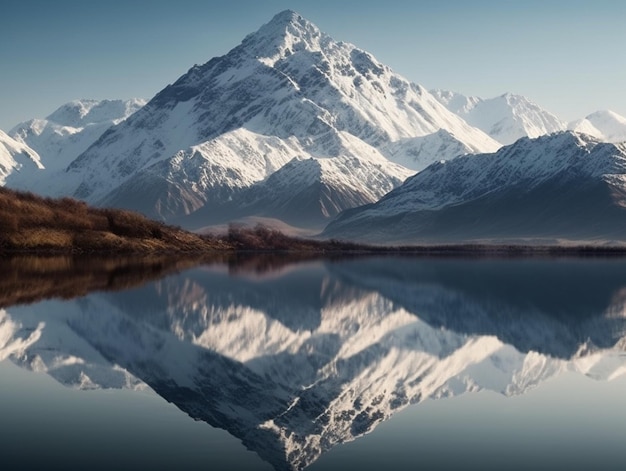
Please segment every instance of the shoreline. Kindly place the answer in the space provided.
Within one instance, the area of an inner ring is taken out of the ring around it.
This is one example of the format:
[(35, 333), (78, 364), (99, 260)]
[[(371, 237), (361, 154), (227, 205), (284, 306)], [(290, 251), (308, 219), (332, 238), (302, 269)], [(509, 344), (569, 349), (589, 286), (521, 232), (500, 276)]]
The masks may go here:
[(202, 256), (211, 257), (245, 255), (314, 255), (318, 256), (351, 255), (426, 255), (479, 256), (500, 255), (515, 256), (558, 255), (576, 255), (580, 256), (595, 255), (626, 256), (626, 246), (562, 245), (550, 245), (464, 244), (385, 246), (366, 245), (345, 241), (319, 241), (304, 239), (294, 239), (292, 247), (285, 247), (282, 243), (279, 247), (265, 246), (261, 247), (240, 245), (233, 247), (228, 245), (228, 241), (223, 240), (224, 248), (172, 248), (153, 250), (130, 250), (126, 248), (114, 249), (109, 248), (101, 250), (77, 247), (71, 247), (64, 249), (43, 247), (15, 249), (0, 248), (0, 258), (8, 258), (16, 256), (40, 256), (44, 257), (55, 256), (107, 258), (112, 257), (143, 257)]

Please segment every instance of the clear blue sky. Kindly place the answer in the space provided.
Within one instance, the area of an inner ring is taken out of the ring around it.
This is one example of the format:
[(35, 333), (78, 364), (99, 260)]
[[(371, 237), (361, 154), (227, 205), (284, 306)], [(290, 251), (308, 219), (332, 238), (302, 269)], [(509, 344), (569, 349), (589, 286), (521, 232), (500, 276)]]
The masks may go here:
[(488, 98), (508, 91), (526, 96), (568, 121), (601, 109), (611, 109), (626, 116), (626, 2), (615, 0), (582, 1), (578, 0), (501, 0), (327, 1), (237, 0), (171, 1), (3, 0), (0, 6), (0, 127), (6, 131), (19, 122), (32, 117), (45, 117), (63, 103), (78, 98), (149, 98), (195, 65), (227, 52), (280, 11), (289, 8), (297, 11), (336, 39), (356, 44), (405, 77), (428, 88), (443, 88)]

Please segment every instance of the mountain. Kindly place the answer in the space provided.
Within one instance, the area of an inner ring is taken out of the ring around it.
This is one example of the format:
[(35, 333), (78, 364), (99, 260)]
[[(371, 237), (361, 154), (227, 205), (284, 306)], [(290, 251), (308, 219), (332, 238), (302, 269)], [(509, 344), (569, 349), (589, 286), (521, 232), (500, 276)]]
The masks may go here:
[[(381, 161), (353, 155), (342, 155), (334, 158), (306, 159), (296, 157), (265, 179), (253, 184), (239, 195), (217, 209), (212, 207), (209, 214), (206, 210), (201, 210), (187, 220), (197, 220), (199, 225), (221, 210), (224, 219), (231, 218), (241, 218), (251, 215), (275, 218), (297, 227), (310, 227), (322, 229), (329, 219), (333, 218), (343, 210), (376, 201), (401, 183), (413, 173), (392, 163), (381, 164)], [(394, 173), (389, 176), (388, 168), (394, 169)]]
[[(303, 205), (313, 210), (311, 218), (334, 213), (319, 208), (332, 206), (340, 210), (365, 200), (373, 202), (412, 173), (392, 162), (410, 166), (413, 172), (440, 158), (440, 146), (411, 140), (431, 137), (451, 149), (444, 157), (460, 151), (483, 152), (497, 149), (499, 144), (446, 109), (428, 91), (396, 74), (369, 54), (348, 43), (337, 42), (295, 12), (283, 11), (225, 55), (193, 67), (173, 84), (166, 87), (131, 117), (110, 129), (68, 166), (64, 176), (65, 192), (97, 204), (113, 204), (139, 210), (149, 215), (167, 219), (191, 213), (206, 206), (203, 219), (218, 218), (222, 204), (242, 198), (247, 203), (258, 197), (261, 187), (257, 185), (251, 192), (256, 196), (242, 196), (245, 190), (265, 180), (289, 162), (317, 160), (322, 171), (312, 170), (319, 185), (328, 187), (328, 193), (339, 196), (331, 202), (324, 201), (324, 191), (311, 191)], [(344, 167), (359, 163), (379, 169), (377, 175), (367, 180), (376, 186), (365, 188), (358, 172), (343, 172)]]
[(0, 359), (8, 358), (24, 368), (47, 373), (62, 383), (75, 388), (150, 388), (194, 419), (228, 431), (278, 470), (303, 469), (333, 447), (360, 437), (411, 404), (485, 389), (507, 396), (523, 394), (548, 379), (570, 370), (606, 381), (624, 374), (625, 303), (623, 262), (566, 260), (558, 264), (544, 260), (415, 260), (404, 258), (371, 258), (286, 265), (275, 271), (246, 270), (235, 265), (198, 268), (124, 293), (97, 293), (66, 303), (51, 301), (35, 305), (0, 309)]
[[(442, 128), (434, 133), (424, 136), (402, 139), (394, 142), (385, 147), (384, 152), (390, 159), (410, 169), (419, 171), (425, 168), (435, 160), (449, 160), (460, 155), (471, 154), (480, 152), (477, 147), (470, 145), (454, 136), (450, 131)], [(438, 157), (433, 160), (433, 156)]]
[(451, 111), (457, 114), (470, 124), (482, 130), (496, 140), (505, 145), (511, 144), (523, 137), (538, 137), (543, 135), (565, 130), (567, 125), (554, 115), (540, 107), (523, 96), (507, 93), (494, 98), (486, 99), (475, 97), (468, 97), (458, 93), (444, 90), (434, 90), (430, 92), (445, 106)]
[[(44, 119), (33, 119), (17, 125), (8, 133), (16, 140), (27, 145), (40, 155), (43, 167), (34, 172), (16, 174), (7, 180), (7, 186), (25, 189), (34, 189), (39, 193), (51, 195), (64, 193), (54, 189), (64, 183), (62, 172), (69, 164), (92, 144), (110, 127), (124, 120), (144, 105), (145, 101), (140, 99), (122, 100), (87, 100), (83, 99), (70, 102), (60, 107)], [(54, 186), (49, 185), (52, 179)]]
[(327, 237), (386, 242), (441, 242), (478, 240), (507, 241), (569, 240), (602, 242), (626, 240), (626, 145), (601, 142), (589, 136), (568, 131), (532, 139), (525, 137), (495, 153), (460, 157), (451, 161), (434, 164), (410, 179), (376, 203), (346, 211), (328, 225), (323, 234)]
[(7, 178), (12, 174), (16, 172), (30, 173), (43, 168), (40, 157), (37, 152), (22, 142), (16, 141), (0, 129), (0, 185), (4, 185)]
[(621, 142), (626, 142), (626, 118), (610, 110), (606, 110), (593, 113), (583, 119), (573, 122), (568, 125), (568, 129), (578, 132), (588, 134), (598, 139), (603, 141), (616, 143)]

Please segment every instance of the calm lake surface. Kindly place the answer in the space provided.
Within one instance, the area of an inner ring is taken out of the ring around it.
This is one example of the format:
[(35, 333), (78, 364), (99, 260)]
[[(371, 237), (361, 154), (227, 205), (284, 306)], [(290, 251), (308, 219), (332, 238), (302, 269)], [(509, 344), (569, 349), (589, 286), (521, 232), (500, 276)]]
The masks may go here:
[(275, 257), (251, 257), (193, 266), (179, 263), (172, 268), (164, 261), (145, 264), (99, 265), (62, 259), (14, 261), (3, 265), (0, 286), (0, 451), (4, 469), (209, 469), (213, 470), (468, 469), (625, 469), (626, 455), (626, 258), (589, 258), (521, 259), (382, 257), (291, 261)]

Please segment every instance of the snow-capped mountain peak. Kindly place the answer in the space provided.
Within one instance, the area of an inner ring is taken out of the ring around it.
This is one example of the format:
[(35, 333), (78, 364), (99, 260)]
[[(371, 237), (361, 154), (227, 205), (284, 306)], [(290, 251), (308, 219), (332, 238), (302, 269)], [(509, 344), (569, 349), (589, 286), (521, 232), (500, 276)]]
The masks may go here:
[(110, 127), (126, 119), (145, 104), (145, 100), (136, 98), (127, 100), (96, 100), (80, 99), (64, 104), (44, 119), (35, 118), (17, 125), (9, 133), (15, 140), (30, 147), (40, 156), (41, 166), (30, 172), (16, 172), (7, 177), (6, 184), (14, 188), (29, 189), (48, 195), (63, 194), (64, 178), (59, 175), (72, 161), (92, 144)]
[[(388, 182), (401, 182), (409, 173), (392, 162), (411, 163), (411, 170), (420, 170), (431, 162), (463, 153), (493, 151), (499, 147), (498, 143), (445, 108), (428, 91), (396, 74), (369, 54), (348, 43), (336, 41), (293, 11), (287, 10), (279, 14), (225, 55), (193, 67), (173, 84), (166, 87), (130, 119), (113, 128), (70, 164), (63, 178), (73, 195), (97, 204), (121, 205), (161, 218), (177, 218), (208, 205), (212, 208), (233, 200), (239, 193), (264, 180), (294, 158), (313, 159), (356, 157), (342, 161), (341, 167), (375, 157), (381, 178), (373, 178), (381, 187), (365, 189), (364, 179), (357, 180), (357, 172), (342, 172), (340, 192), (360, 186), (359, 195), (381, 195)], [(318, 207), (318, 191), (309, 194), (309, 207)], [(425, 144), (408, 140), (435, 135), (435, 139)], [(435, 134), (446, 129), (453, 138)], [(342, 199), (362, 202), (361, 197)], [(346, 209), (335, 201), (333, 207)], [(333, 164), (322, 168), (326, 173)]]
[(483, 130), (492, 137), (505, 145), (510, 144), (522, 137), (537, 137), (542, 135), (565, 130), (566, 124), (554, 115), (539, 106), (524, 96), (511, 93), (505, 93), (490, 100), (472, 96), (468, 97), (458, 93), (444, 90), (433, 90), (433, 95), (445, 106), (451, 111), (459, 115), (471, 125)]
[(580, 120), (574, 121), (569, 124), (568, 128), (574, 131), (591, 135), (601, 140), (609, 142), (626, 142), (626, 118), (610, 110), (602, 110), (593, 113)]
[(134, 98), (129, 100), (94, 100), (88, 99), (74, 100), (61, 106), (47, 117), (46, 120), (57, 124), (63, 126), (78, 128), (103, 123), (110, 125), (115, 124), (126, 118), (146, 104), (146, 100)]
[(273, 62), (300, 50), (318, 51), (322, 49), (321, 43), (331, 41), (330, 37), (323, 33), (313, 24), (292, 10), (285, 10), (275, 15), (270, 22), (264, 25), (257, 31), (246, 36), (242, 42), (241, 47), (268, 65), (273, 65)]

